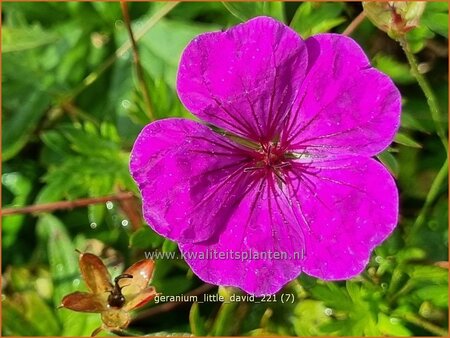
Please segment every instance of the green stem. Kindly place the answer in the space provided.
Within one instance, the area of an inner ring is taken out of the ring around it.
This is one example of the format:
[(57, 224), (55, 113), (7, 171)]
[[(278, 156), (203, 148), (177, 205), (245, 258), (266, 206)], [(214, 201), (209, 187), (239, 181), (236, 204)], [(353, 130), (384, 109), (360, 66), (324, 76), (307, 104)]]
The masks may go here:
[(390, 295), (391, 294), (398, 290), (401, 280), (402, 282), (403, 274), (400, 268), (398, 267), (396, 268), (395, 268), (392, 274), (391, 280), (387, 291)]
[(232, 330), (231, 329), (233, 325), (236, 321), (236, 313), (239, 302), (230, 302), (230, 297), (232, 293), (236, 292), (235, 288), (229, 287), (222, 287), (222, 293), (219, 290), (219, 294), (223, 294), (221, 295), (224, 296), (225, 300), (221, 305), (209, 335), (218, 336), (230, 335)]
[[(73, 100), (82, 92), (93, 83), (110, 67), (111, 67), (118, 58), (123, 56), (130, 48), (132, 48), (131, 42), (128, 40), (116, 50), (116, 52), (107, 59), (96, 69), (92, 72), (76, 87), (67, 96), (63, 98), (63, 101), (69, 101)], [(152, 15), (149, 19), (134, 36), (136, 41), (140, 40), (143, 36), (177, 5), (180, 3), (175, 1), (173, 2), (168, 2)]]
[(247, 20), (245, 17), (241, 16), (239, 12), (234, 9), (234, 7), (227, 2), (225, 1), (223, 1), (221, 2), (228, 11), (234, 16), (243, 22)]
[(448, 159), (447, 157), (444, 163), (433, 181), (429, 191), (426, 197), (425, 202), (409, 233), (406, 241), (408, 242), (412, 240), (414, 236), (418, 229), (422, 226), (431, 207), (437, 199), (444, 184), (448, 176)]
[(414, 286), (413, 282), (412, 284), (410, 279), (404, 285), (404, 286), (399, 289), (396, 293), (391, 296), (388, 296), (388, 300), (390, 304), (392, 304), (401, 296), (409, 292)]
[(430, 332), (439, 336), (448, 336), (448, 332), (444, 329), (443, 329), (432, 323), (422, 318), (421, 317), (411, 313), (406, 313), (408, 314), (402, 315), (403, 319), (413, 324), (423, 328)]
[(145, 81), (145, 73), (140, 61), (140, 58), (138, 49), (131, 25), (131, 19), (129, 14), (128, 5), (126, 1), (121, 1), (120, 3), (124, 19), (125, 25), (127, 29), (131, 44), (134, 58), (134, 62), (138, 83), (140, 87), (147, 110), (147, 114), (151, 122), (155, 120), (153, 106), (149, 90), (147, 85)]
[(425, 78), (419, 71), (418, 67), (417, 62), (414, 55), (411, 51), (408, 42), (404, 36), (398, 39), (400, 44), (403, 49), (411, 68), (412, 73), (425, 95), (430, 109), (431, 115), (435, 125), (436, 131), (441, 140), (446, 151), (446, 154), (448, 151), (448, 142), (445, 131), (441, 122), (441, 114), (437, 100), (430, 86)]

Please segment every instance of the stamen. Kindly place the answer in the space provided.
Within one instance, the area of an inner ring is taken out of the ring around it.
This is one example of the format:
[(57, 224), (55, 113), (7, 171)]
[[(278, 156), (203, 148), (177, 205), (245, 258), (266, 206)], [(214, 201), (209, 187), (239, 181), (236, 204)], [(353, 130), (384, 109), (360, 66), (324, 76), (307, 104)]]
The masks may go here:
[(244, 168), (244, 172), (251, 172), (256, 170), (264, 168), (261, 166), (255, 166), (253, 167), (248, 167)]

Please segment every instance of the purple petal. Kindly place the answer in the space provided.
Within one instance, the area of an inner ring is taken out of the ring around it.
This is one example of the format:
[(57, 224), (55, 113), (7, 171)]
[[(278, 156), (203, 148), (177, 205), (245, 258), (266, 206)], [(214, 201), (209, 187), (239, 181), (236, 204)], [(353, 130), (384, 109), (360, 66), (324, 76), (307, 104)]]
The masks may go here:
[[(285, 194), (280, 192), (273, 179), (260, 177), (252, 181), (248, 181), (249, 191), (242, 198), (225, 229), (207, 241), (199, 243), (181, 243), (179, 247), (183, 254), (186, 261), (197, 275), (206, 282), (221, 285), (236, 286), (251, 294), (258, 296), (272, 294), (280, 290), (283, 286), (301, 273), (304, 250), (304, 236), (302, 232), (304, 227), (294, 215)], [(230, 256), (225, 257), (226, 253), (236, 255), (240, 258), (246, 254), (255, 259), (234, 259)], [(217, 254), (216, 259), (210, 255)], [(224, 255), (221, 260), (219, 254)]]
[(299, 110), (294, 109), (291, 119), (291, 124), (288, 128), (288, 135), (292, 149), (303, 149), (309, 152), (319, 153), (375, 155), (387, 147), (392, 141), (400, 124), (401, 101), (400, 93), (388, 76), (371, 67), (367, 58), (360, 46), (350, 38), (335, 34), (319, 34), (306, 40), (308, 51), (310, 68), (301, 91), (304, 96), (300, 98), (298, 104)]
[(173, 240), (184, 241), (199, 241), (207, 239), (222, 228), (235, 206), (237, 196), (241, 195), (246, 188), (239, 179), (243, 174), (243, 163), (247, 162), (247, 152), (198, 122), (184, 119), (166, 119), (153, 122), (145, 127), (136, 141), (131, 154), (130, 170), (140, 189), (143, 199), (144, 218), (156, 232)]
[(281, 120), (287, 115), (304, 79), (308, 61), (307, 51), (304, 41), (292, 30), (276, 20), (266, 17), (258, 17), (245, 23), (236, 26), (226, 31), (202, 34), (193, 40), (184, 51), (180, 64), (177, 83), (179, 97), (187, 109), (203, 120), (227, 130), (256, 141), (271, 141), (280, 131)]
[(398, 192), (393, 179), (386, 169), (378, 162), (372, 159), (363, 157), (354, 157), (347, 159), (325, 160), (307, 165), (301, 164), (295, 164), (287, 180), (292, 190), (290, 196), (300, 205), (297, 209), (301, 217), (305, 220), (306, 258), (303, 267), (304, 273), (323, 279), (347, 279), (360, 273), (366, 266), (373, 248), (381, 243), (394, 229), (398, 220)]

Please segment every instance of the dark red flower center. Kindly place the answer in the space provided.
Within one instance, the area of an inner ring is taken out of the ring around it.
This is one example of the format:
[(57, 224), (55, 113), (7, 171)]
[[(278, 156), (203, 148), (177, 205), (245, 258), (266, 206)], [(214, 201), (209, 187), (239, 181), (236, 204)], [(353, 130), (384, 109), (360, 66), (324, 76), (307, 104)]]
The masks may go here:
[(253, 160), (249, 166), (244, 170), (248, 172), (260, 169), (264, 169), (272, 171), (277, 177), (280, 177), (281, 173), (280, 169), (290, 165), (288, 158), (286, 158), (286, 150), (279, 146), (278, 142), (269, 142), (267, 143), (261, 144), (261, 148), (252, 152)]
[(285, 161), (284, 152), (284, 150), (280, 148), (277, 144), (269, 143), (270, 144), (262, 145), (262, 150), (258, 152), (256, 158), (264, 165), (270, 167), (275, 167), (281, 164)]

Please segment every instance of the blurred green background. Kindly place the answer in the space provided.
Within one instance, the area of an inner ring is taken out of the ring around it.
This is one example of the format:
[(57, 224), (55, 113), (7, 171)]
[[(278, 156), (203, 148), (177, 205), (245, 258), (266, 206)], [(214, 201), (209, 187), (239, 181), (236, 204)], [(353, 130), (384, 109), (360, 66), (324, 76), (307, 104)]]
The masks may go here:
[[(116, 276), (125, 267), (143, 257), (143, 251), (177, 251), (177, 245), (155, 234), (141, 219), (138, 192), (128, 172), (129, 153), (136, 135), (150, 120), (134, 64), (125, 22), (119, 4), (98, 2), (36, 3), (10, 3), (2, 3), (2, 208), (114, 195), (132, 191), (136, 196), (83, 207), (28, 214), (21, 213), (2, 217), (2, 335), (88, 335), (101, 324), (100, 315), (79, 313), (57, 308), (65, 294), (86, 288), (79, 274), (77, 249), (98, 253)], [(333, 283), (317, 280), (304, 275), (293, 281), (281, 292), (295, 295), (294, 303), (271, 302), (256, 304), (250, 302), (161, 305), (152, 303), (136, 313), (127, 334), (260, 335), (446, 335), (448, 326), (448, 212), (447, 168), (441, 169), (447, 155), (439, 139), (424, 95), (414, 78), (400, 46), (366, 19), (350, 35), (363, 46), (374, 66), (393, 77), (403, 96), (402, 126), (395, 142), (379, 157), (397, 178), (401, 201), (400, 223), (394, 234), (375, 251), (365, 273), (350, 281)], [(179, 102), (175, 89), (176, 73), (180, 54), (188, 42), (199, 33), (226, 28), (254, 16), (269, 15), (289, 24), (305, 38), (313, 34), (329, 31), (341, 33), (362, 11), (361, 3), (246, 3), (129, 3), (129, 9), (145, 80), (156, 119), (174, 116), (192, 117)], [(441, 123), (447, 131), (448, 100), (448, 3), (428, 3), (419, 27), (408, 33), (408, 39), (419, 62), (419, 69), (430, 82), (442, 109)], [(164, 295), (217, 293), (217, 287), (206, 287), (181, 260), (158, 261), (153, 285)]]

